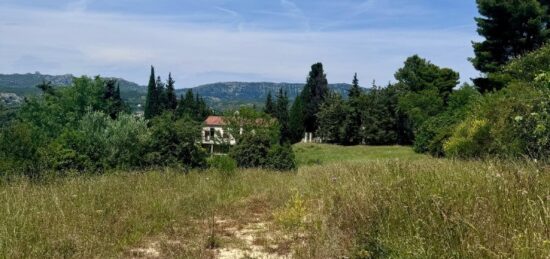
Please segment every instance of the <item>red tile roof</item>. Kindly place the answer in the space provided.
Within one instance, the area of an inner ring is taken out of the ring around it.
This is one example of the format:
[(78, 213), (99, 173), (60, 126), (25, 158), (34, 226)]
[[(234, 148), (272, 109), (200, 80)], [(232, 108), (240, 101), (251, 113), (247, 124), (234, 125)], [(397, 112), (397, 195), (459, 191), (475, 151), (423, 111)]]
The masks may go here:
[(204, 122), (205, 125), (212, 126), (222, 126), (226, 125), (222, 116), (209, 116)]

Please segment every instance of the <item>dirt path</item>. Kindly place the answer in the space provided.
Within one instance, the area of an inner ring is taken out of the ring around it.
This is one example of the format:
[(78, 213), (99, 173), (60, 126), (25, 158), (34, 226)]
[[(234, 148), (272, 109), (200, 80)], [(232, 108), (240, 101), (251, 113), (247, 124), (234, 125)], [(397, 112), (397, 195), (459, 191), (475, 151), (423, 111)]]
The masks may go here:
[[(263, 221), (259, 218), (248, 223), (243, 224), (236, 220), (215, 218), (215, 226), (214, 235), (209, 235), (206, 247), (204, 249), (204, 257), (210, 258), (229, 259), (255, 258), (260, 259), (283, 259), (292, 258), (291, 251), (291, 241), (281, 232), (275, 229), (272, 223)], [(127, 258), (163, 258), (178, 257), (177, 250), (170, 252), (164, 249), (173, 250), (169, 248), (179, 247), (184, 252), (186, 248), (184, 242), (177, 240), (169, 240), (165, 237), (160, 237), (148, 242), (144, 246), (131, 249), (125, 253)]]

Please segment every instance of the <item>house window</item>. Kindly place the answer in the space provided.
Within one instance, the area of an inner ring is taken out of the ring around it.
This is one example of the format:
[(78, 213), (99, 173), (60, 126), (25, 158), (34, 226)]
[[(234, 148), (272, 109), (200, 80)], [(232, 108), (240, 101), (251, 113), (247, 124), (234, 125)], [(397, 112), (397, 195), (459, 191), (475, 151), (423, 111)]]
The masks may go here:
[(210, 139), (210, 132), (206, 130), (205, 132), (204, 130), (204, 139), (205, 141), (209, 141)]
[(211, 135), (214, 140), (215, 137), (215, 128), (210, 128), (210, 137)]

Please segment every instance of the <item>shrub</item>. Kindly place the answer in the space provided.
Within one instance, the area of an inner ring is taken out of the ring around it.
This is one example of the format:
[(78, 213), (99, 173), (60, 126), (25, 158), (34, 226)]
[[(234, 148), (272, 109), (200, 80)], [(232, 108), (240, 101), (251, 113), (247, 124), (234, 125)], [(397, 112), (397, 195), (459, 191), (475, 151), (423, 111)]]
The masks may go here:
[(550, 105), (549, 101), (550, 93), (549, 89), (537, 87), (536, 85), (525, 83), (512, 83), (506, 88), (496, 93), (488, 94), (479, 102), (472, 107), (466, 120), (454, 130), (453, 135), (445, 145), (445, 151), (451, 152), (453, 156), (464, 157), (494, 156), (505, 157), (527, 157), (541, 159), (547, 159), (550, 154), (550, 131), (546, 125), (550, 125)]
[(219, 155), (221, 156), (214, 156), (210, 157), (207, 161), (208, 165), (208, 167), (217, 171), (221, 173), (229, 175), (229, 174), (233, 174), (236, 170), (237, 166), (237, 162), (232, 158), (228, 156), (223, 156)]
[(146, 156), (150, 165), (170, 166), (175, 165), (182, 165), (189, 168), (206, 167), (206, 158), (207, 154), (205, 150), (198, 144), (200, 139), (200, 124), (187, 117), (177, 120), (172, 113), (166, 113), (155, 118), (151, 123), (151, 139), (149, 147), (149, 152)]
[(263, 167), (266, 165), (268, 154), (270, 150), (271, 145), (269, 136), (262, 134), (257, 134), (249, 133), (243, 135), (237, 145), (233, 147), (229, 155), (236, 160), (238, 166), (245, 168)]
[(469, 85), (465, 85), (460, 89), (452, 92), (450, 96), (449, 95), (448, 105), (445, 111), (428, 119), (416, 130), (415, 134), (414, 151), (421, 153), (428, 153), (434, 156), (445, 156), (444, 144), (451, 136), (455, 127), (467, 116), (467, 112), (470, 106), (480, 99), (480, 95), (478, 91)]
[(453, 157), (480, 157), (489, 153), (489, 143), (491, 140), (489, 124), (484, 120), (467, 120), (459, 125), (455, 130), (452, 136), (444, 145), (445, 153)]
[(268, 154), (267, 162), (266, 167), (273, 170), (282, 171), (288, 171), (296, 169), (296, 161), (294, 153), (291, 145), (287, 144), (285, 145), (276, 145), (272, 146)]
[(44, 137), (40, 132), (30, 125), (22, 122), (16, 122), (0, 132), (0, 161), (3, 161), (0, 165), (0, 175), (24, 174), (33, 177), (38, 176), (41, 169), (40, 156), (38, 151)]

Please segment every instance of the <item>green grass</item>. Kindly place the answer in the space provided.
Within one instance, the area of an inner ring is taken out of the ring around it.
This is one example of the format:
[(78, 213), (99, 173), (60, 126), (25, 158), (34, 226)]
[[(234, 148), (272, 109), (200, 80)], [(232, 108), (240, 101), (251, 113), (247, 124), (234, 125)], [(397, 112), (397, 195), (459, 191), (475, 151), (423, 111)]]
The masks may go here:
[(303, 166), (307, 165), (323, 164), (346, 161), (365, 161), (385, 159), (395, 159), (414, 160), (426, 157), (416, 153), (409, 147), (399, 146), (354, 146), (348, 147), (323, 144), (305, 144), (295, 144), (294, 149), (298, 164)]
[[(548, 258), (550, 254), (550, 168), (539, 165), (507, 161), (464, 161), (442, 160), (415, 155), (406, 147), (337, 147), (322, 145), (297, 145), (300, 164), (311, 159), (325, 159), (327, 164), (303, 166), (295, 173), (278, 173), (259, 170), (242, 170), (229, 177), (213, 172), (195, 172), (184, 174), (170, 170), (113, 174), (98, 176), (65, 178), (45, 183), (33, 183), (23, 179), (0, 185), (0, 258), (61, 258), (103, 258), (132, 256), (130, 249), (152, 242), (160, 242), (162, 257), (197, 258), (212, 258), (214, 252), (207, 248), (213, 239), (220, 247), (229, 246), (231, 241), (223, 234), (212, 238), (213, 228), (209, 222), (214, 218), (231, 219), (242, 224), (255, 219), (273, 223), (276, 231), (282, 231), (292, 238), (288, 246), (296, 258), (383, 257), (400, 258)], [(351, 161), (338, 162), (337, 156)], [(331, 149), (336, 154), (328, 159)]]

